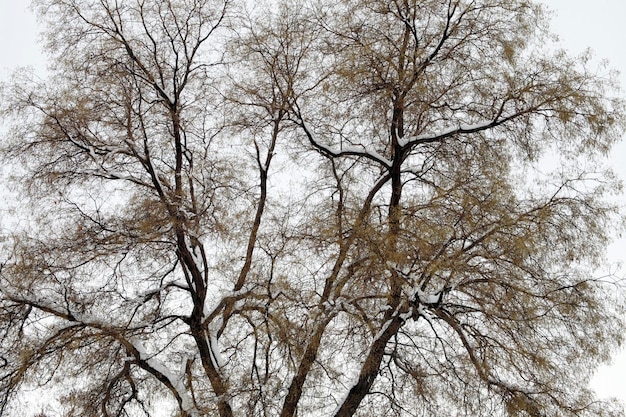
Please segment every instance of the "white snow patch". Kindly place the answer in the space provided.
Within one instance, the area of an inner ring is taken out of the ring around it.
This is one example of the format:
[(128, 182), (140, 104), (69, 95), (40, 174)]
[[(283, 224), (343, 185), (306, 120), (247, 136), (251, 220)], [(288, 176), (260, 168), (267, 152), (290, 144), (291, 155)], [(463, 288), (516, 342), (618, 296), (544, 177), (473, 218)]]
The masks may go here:
[(221, 370), (225, 364), (224, 358), (222, 357), (220, 349), (218, 340), (214, 332), (210, 332), (208, 339), (208, 344), (210, 351), (211, 355), (211, 359), (215, 368)]
[(446, 129), (438, 133), (420, 135), (408, 138), (399, 139), (398, 144), (403, 147), (412, 143), (415, 143), (427, 140), (445, 137), (451, 135), (455, 133), (468, 133), (485, 129), (491, 126), (494, 122), (492, 119), (486, 122), (469, 125), (465, 124), (461, 124), (457, 126)]
[(195, 408), (192, 398), (184, 385), (184, 370), (181, 374), (176, 375), (171, 371), (159, 360), (155, 356), (148, 353), (142, 341), (136, 338), (130, 338), (130, 342), (138, 353), (140, 360), (148, 364), (152, 368), (164, 376), (170, 382), (174, 389), (181, 398), (182, 402), (181, 406), (183, 410), (192, 415), (196, 415)]
[(415, 296), (420, 305), (428, 305), (436, 304), (441, 301), (442, 294), (442, 290), (438, 290), (437, 292), (431, 293), (427, 293), (418, 288), (415, 293)]

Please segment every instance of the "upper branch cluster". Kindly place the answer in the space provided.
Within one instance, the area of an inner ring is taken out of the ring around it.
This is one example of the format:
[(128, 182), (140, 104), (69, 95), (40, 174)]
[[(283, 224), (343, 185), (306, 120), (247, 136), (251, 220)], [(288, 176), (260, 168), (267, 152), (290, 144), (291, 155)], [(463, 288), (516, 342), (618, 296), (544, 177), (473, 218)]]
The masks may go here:
[[(542, 7), (522, 0), (362, 0), (239, 4), (220, 0), (116, 1), (37, 0), (35, 4), (48, 25), (45, 33), (52, 59), (49, 79), (41, 84), (27, 79), (3, 90), (1, 112), (15, 121), (2, 144), (2, 156), (16, 168), (11, 184), (22, 185), (30, 219), (23, 229), (3, 238), (0, 281), (0, 416), (14, 412), (32, 386), (54, 387), (60, 414), (92, 416), (156, 415), (162, 401), (173, 416), (409, 415), (614, 416), (614, 408), (596, 401), (583, 383), (623, 338), (623, 288), (615, 277), (595, 277), (619, 213), (606, 199), (616, 185), (596, 168), (624, 130), (623, 102), (613, 96), (613, 79), (587, 71), (584, 60), (536, 47), (549, 39)], [(555, 172), (545, 172), (537, 161), (551, 152), (568, 158)]]

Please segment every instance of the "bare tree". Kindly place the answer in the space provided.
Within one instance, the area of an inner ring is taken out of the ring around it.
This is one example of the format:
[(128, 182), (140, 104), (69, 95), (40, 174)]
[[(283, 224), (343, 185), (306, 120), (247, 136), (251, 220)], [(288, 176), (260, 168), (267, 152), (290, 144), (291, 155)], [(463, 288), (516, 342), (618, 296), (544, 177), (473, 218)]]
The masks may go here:
[(600, 163), (624, 129), (623, 106), (610, 73), (589, 72), (584, 57), (572, 57), (552, 47), (542, 7), (522, 0), (364, 0), (238, 4), (225, 0), (87, 0), (37, 0), (37, 7), (46, 20), (52, 75), (44, 83), (28, 79), (4, 89), (1, 110), (15, 121), (1, 153), (17, 172), (11, 183), (22, 187), (29, 223), (5, 238), (0, 283), (0, 416), (17, 410), (21, 391), (37, 386), (54, 388), (61, 401), (59, 412), (69, 416), (150, 416), (162, 413), (184, 416), (500, 416), (620, 416), (617, 406), (597, 401), (586, 386), (591, 374), (623, 339), (624, 290), (615, 276), (595, 276), (608, 241), (622, 220), (608, 198), (618, 185)]

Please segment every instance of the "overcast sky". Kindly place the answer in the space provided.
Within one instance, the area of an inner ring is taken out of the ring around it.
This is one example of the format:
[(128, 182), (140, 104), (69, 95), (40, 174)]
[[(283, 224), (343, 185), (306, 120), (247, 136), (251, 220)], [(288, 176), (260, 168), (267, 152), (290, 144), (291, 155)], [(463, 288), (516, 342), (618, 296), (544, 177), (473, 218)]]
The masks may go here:
[[(609, 61), (609, 67), (619, 71), (622, 88), (626, 89), (626, 26), (624, 22), (626, 15), (626, 2), (622, 0), (543, 0), (554, 11), (552, 26), (553, 31), (558, 34), (563, 45), (573, 53), (579, 53), (590, 47), (594, 51), (594, 55), (598, 61), (605, 59)], [(601, 369), (594, 380), (593, 385), (601, 396), (615, 396), (621, 398), (626, 404), (626, 353), (621, 353), (616, 357), (612, 366)], [(626, 143), (623, 142), (615, 148), (611, 158), (614, 168), (626, 182)], [(626, 258), (626, 246), (621, 242), (612, 247), (609, 254), (611, 260), (625, 262)], [(622, 268), (621, 275), (626, 274), (626, 269)]]
[[(592, 49), (597, 60), (608, 59), (611, 68), (621, 71), (622, 86), (626, 87), (626, 26), (623, 21), (626, 17), (626, 0), (543, 0), (554, 11), (552, 29), (560, 37), (563, 45), (574, 54), (580, 53), (588, 47)], [(40, 48), (37, 43), (38, 38), (35, 20), (28, 10), (28, 0), (0, 0), (0, 80), (5, 80), (12, 69), (18, 66), (32, 66), (36, 68), (45, 68), (45, 63), (40, 53)], [(593, 383), (601, 396), (616, 396), (626, 402), (626, 354), (623, 353), (616, 357), (613, 365), (600, 370)], [(616, 147), (611, 159), (616, 170), (626, 181), (626, 143)], [(610, 251), (611, 260), (626, 260), (626, 245), (613, 245)]]

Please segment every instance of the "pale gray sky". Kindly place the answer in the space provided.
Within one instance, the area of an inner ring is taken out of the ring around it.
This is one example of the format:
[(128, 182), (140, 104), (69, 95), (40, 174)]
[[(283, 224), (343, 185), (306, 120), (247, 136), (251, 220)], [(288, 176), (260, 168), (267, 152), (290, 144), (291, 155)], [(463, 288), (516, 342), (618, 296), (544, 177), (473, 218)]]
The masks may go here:
[[(626, 2), (620, 0), (543, 0), (554, 12), (552, 27), (553, 31), (559, 35), (562, 43), (566, 48), (574, 53), (582, 52), (586, 48), (591, 48), (594, 52), (594, 56), (599, 60), (605, 59), (609, 61), (609, 67), (619, 71), (622, 88), (626, 90), (626, 26), (624, 22), (626, 15)], [(601, 396), (614, 396), (620, 398), (626, 404), (626, 351), (616, 356), (612, 366), (602, 368), (594, 378), (593, 385)], [(614, 168), (626, 182), (626, 140), (614, 149), (611, 159)], [(611, 260), (626, 263), (626, 244), (622, 241), (612, 246), (609, 255)], [(626, 271), (622, 267), (622, 275)]]
[(35, 17), (29, 12), (27, 0), (0, 0), (0, 79), (6, 77), (10, 68), (17, 66), (30, 66), (43, 65), (44, 62), (42, 57), (39, 53), (40, 49), (36, 42), (38, 38)]
[[(595, 56), (598, 60), (609, 59), (610, 67), (620, 71), (622, 84), (626, 90), (626, 26), (623, 21), (626, 17), (626, 1), (619, 0), (543, 0), (554, 12), (552, 28), (560, 37), (563, 45), (573, 53), (579, 53), (588, 47), (595, 51)], [(38, 38), (35, 20), (28, 9), (28, 0), (0, 0), (0, 80), (4, 80), (14, 67), (21, 66), (31, 66), (43, 69), (46, 63), (40, 53), (40, 47), (37, 43)], [(616, 357), (613, 365), (600, 370), (593, 383), (601, 396), (616, 396), (626, 402), (626, 352)], [(626, 180), (626, 143), (622, 143), (615, 150), (612, 156), (612, 162), (617, 172)], [(611, 260), (626, 260), (626, 244), (617, 244), (610, 249)]]

